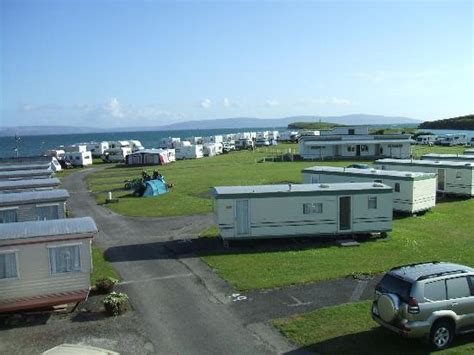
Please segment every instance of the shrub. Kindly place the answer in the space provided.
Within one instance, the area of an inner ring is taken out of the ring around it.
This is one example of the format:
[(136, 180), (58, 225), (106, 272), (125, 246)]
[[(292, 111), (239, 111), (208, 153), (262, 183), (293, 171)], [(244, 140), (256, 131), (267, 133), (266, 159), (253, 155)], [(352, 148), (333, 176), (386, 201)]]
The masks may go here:
[(128, 300), (128, 296), (124, 293), (113, 292), (104, 298), (103, 303), (107, 314), (115, 316), (122, 314), (127, 310)]
[(97, 292), (105, 294), (112, 292), (113, 289), (115, 285), (118, 281), (117, 279), (110, 277), (105, 277), (107, 278), (102, 278), (96, 281), (95, 286)]

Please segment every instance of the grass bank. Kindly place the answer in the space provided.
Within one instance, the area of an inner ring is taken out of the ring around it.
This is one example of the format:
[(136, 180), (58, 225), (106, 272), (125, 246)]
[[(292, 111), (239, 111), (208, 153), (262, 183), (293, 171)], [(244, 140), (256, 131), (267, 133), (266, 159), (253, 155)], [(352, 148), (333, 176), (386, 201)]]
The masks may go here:
[[(370, 301), (364, 302), (347, 304), (318, 310), (310, 313), (279, 320), (272, 321), (272, 324), (292, 342), (302, 348), (321, 354), (427, 354), (429, 349), (421, 341), (413, 339), (405, 339), (380, 327), (370, 317)], [(451, 348), (436, 354), (474, 354), (474, 335), (468, 335), (457, 338), (453, 343)]]
[(105, 260), (102, 250), (96, 246), (92, 244), (92, 253), (93, 267), (93, 271), (91, 275), (91, 285), (95, 284), (97, 280), (109, 277), (116, 279), (120, 279), (118, 275), (109, 262)]
[(474, 244), (472, 240), (472, 217), (474, 213), (474, 200), (447, 200), (438, 204), (434, 209), (422, 216), (394, 219), (393, 230), (390, 234), (390, 240), (383, 242), (364, 242), (359, 247), (345, 248), (326, 244), (319, 247), (306, 247), (300, 243), (289, 243), (288, 247), (275, 251), (238, 250), (217, 254), (201, 254), (203, 260), (238, 290), (269, 288), (294, 284), (313, 282), (343, 277), (353, 274), (367, 273), (372, 274), (380, 273), (392, 267), (402, 264), (435, 260), (451, 261), (474, 266)]

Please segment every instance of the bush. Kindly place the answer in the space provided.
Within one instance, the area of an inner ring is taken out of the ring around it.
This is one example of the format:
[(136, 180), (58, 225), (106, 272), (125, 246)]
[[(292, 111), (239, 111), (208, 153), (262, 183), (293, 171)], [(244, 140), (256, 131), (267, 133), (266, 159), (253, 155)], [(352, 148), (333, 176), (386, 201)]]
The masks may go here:
[(127, 311), (128, 301), (128, 296), (124, 293), (113, 292), (105, 297), (103, 301), (104, 306), (107, 314), (115, 316), (122, 314)]
[(112, 292), (116, 283), (118, 282), (118, 280), (111, 277), (105, 277), (107, 278), (102, 278), (96, 281), (95, 287), (97, 292), (100, 293), (106, 294)]

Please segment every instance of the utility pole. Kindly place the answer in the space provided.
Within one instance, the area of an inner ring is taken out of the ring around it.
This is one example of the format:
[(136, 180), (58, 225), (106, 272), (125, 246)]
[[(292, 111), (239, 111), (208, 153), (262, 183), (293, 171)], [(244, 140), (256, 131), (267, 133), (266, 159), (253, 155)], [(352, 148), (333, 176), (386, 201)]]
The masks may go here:
[(19, 136), (15, 135), (15, 146), (14, 150), (16, 154), (16, 158), (20, 157), (19, 156), (19, 147), (21, 139)]

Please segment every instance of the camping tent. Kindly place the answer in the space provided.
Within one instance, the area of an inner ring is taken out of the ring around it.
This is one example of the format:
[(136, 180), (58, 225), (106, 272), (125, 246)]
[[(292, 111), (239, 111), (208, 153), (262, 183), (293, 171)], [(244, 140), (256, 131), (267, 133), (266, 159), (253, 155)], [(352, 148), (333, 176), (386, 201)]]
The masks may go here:
[(151, 180), (145, 181), (145, 191), (143, 194), (144, 197), (149, 197), (156, 196), (167, 193), (168, 189), (164, 181), (160, 179), (154, 179), (156, 180)]

